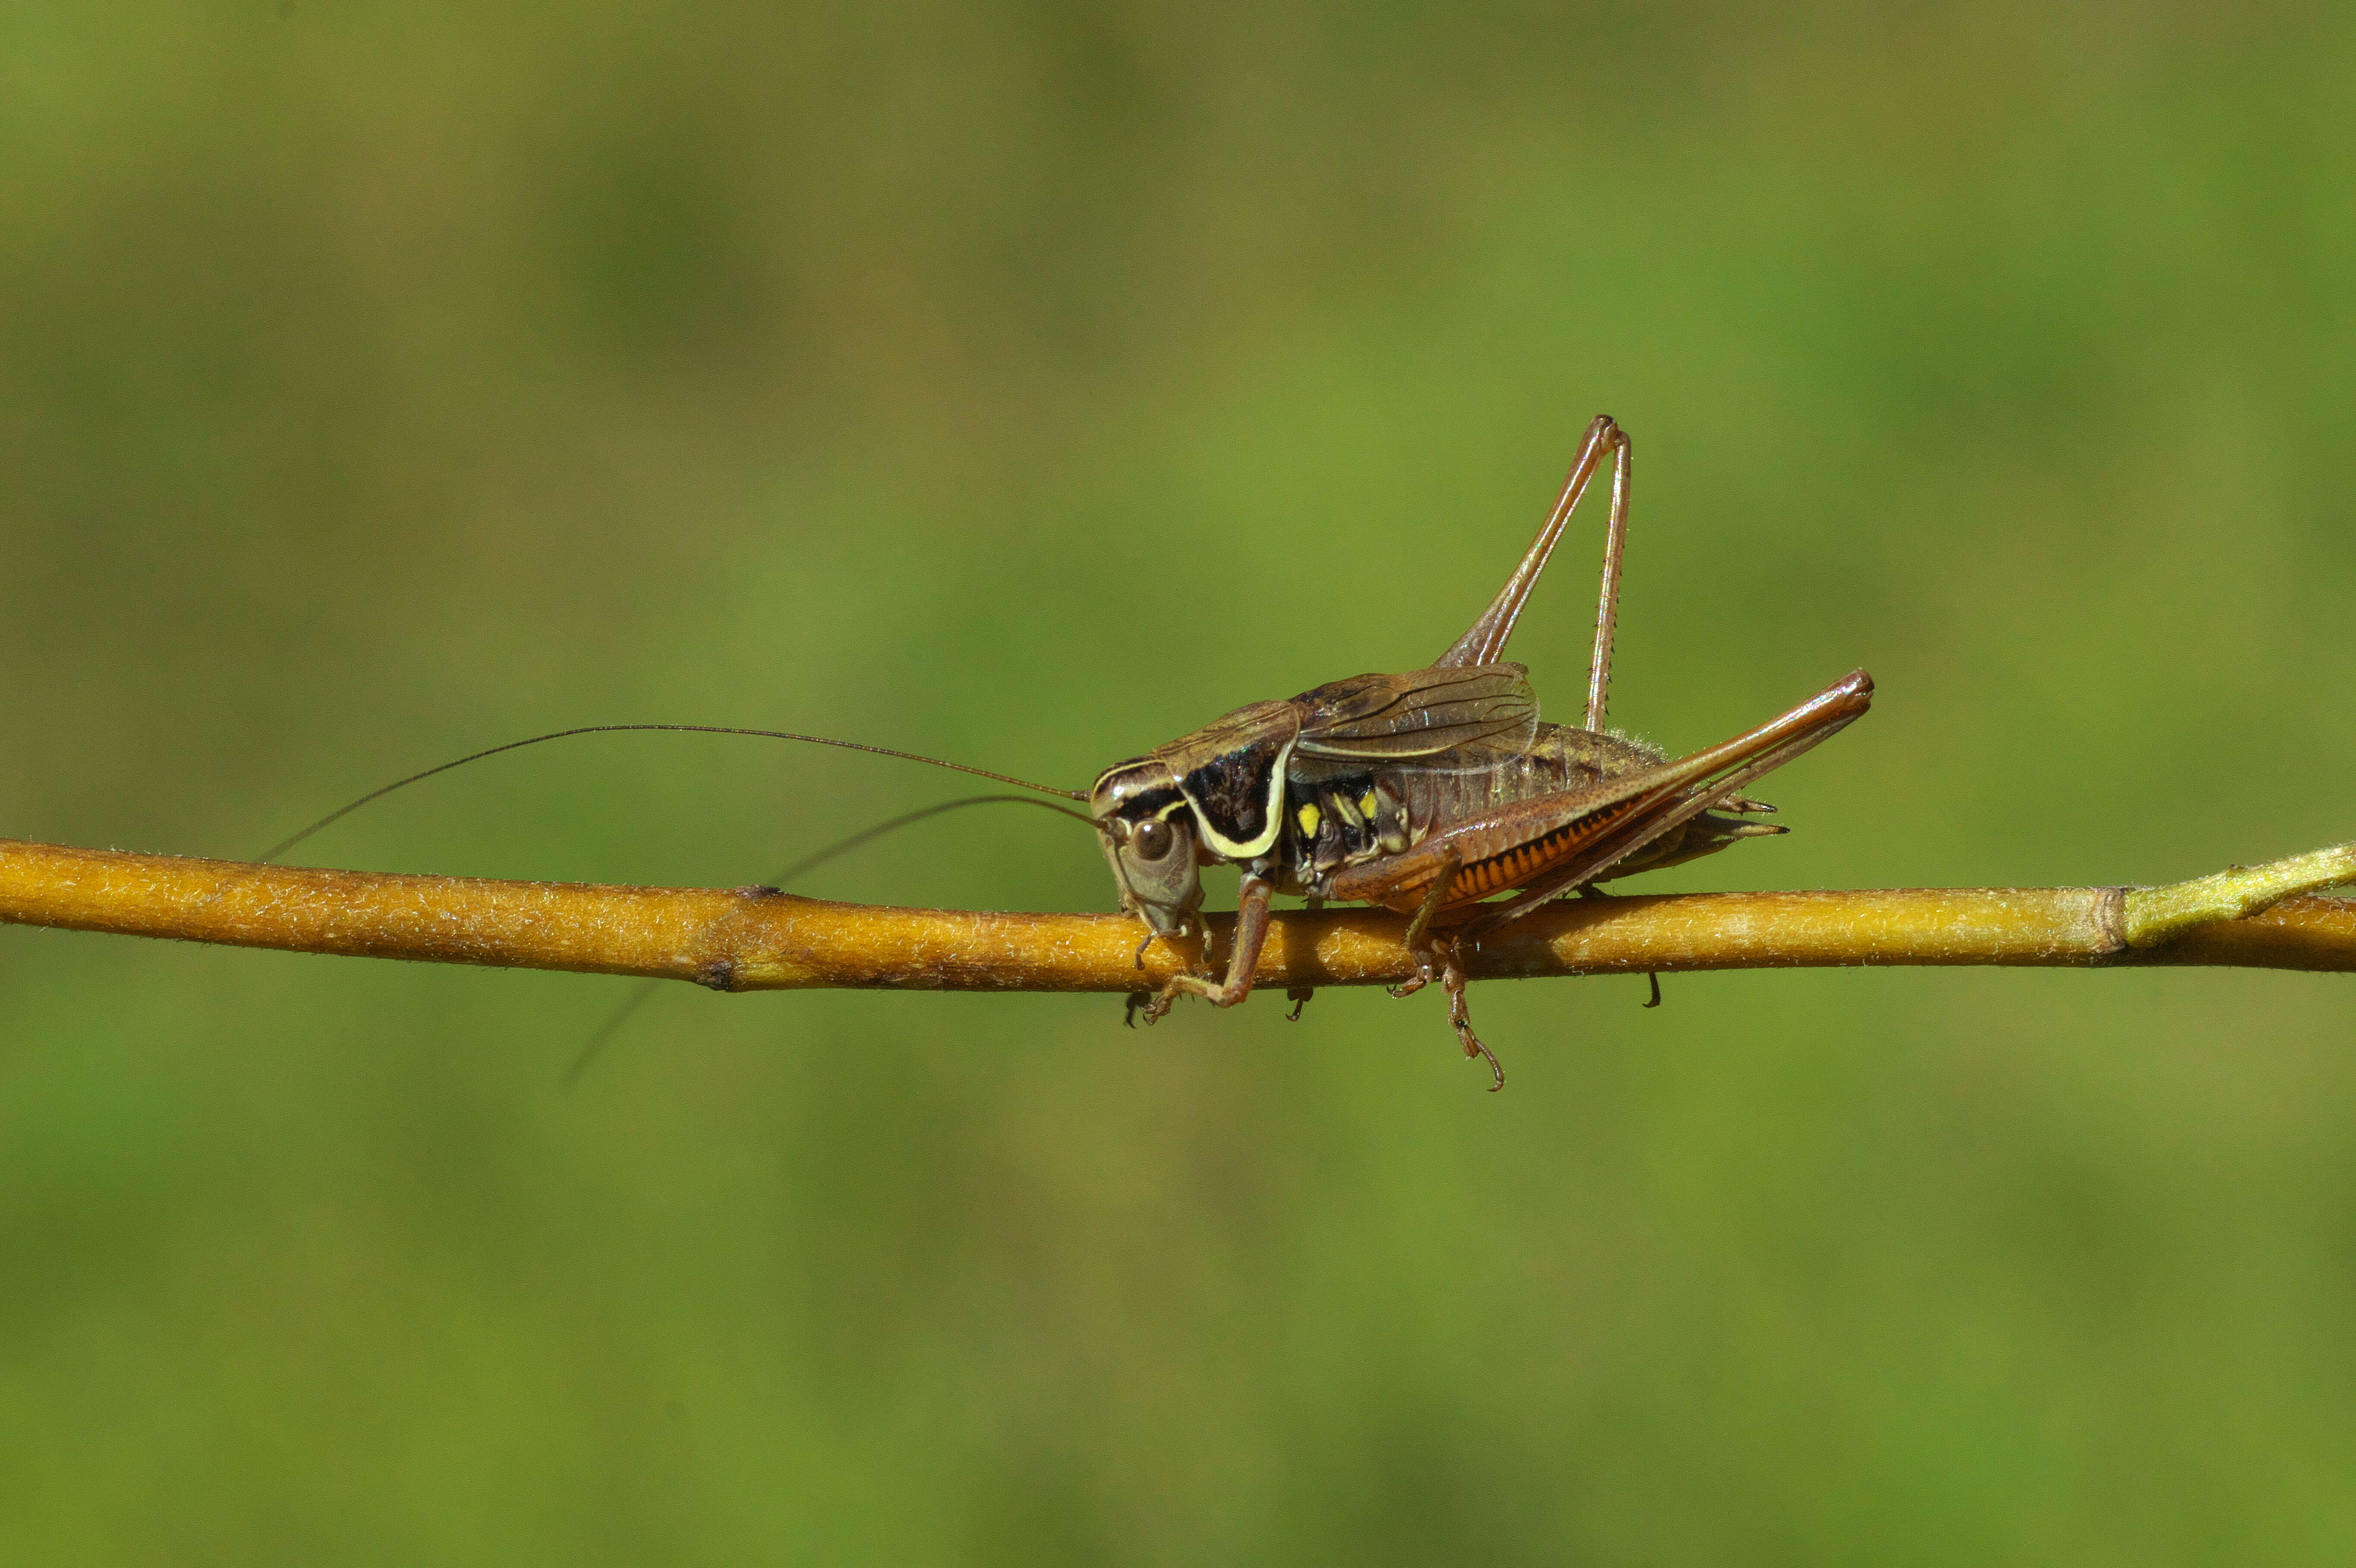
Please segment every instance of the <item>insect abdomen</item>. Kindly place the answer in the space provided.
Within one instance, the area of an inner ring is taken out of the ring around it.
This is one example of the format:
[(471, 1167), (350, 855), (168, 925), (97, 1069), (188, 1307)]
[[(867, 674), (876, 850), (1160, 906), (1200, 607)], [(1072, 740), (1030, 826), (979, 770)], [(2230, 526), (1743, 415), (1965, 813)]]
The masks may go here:
[(1635, 799), (1621, 801), (1558, 828), (1539, 837), (1459, 870), (1451, 884), (1442, 908), (1476, 901), (1504, 891), (1526, 885), (1574, 854), (1602, 830), (1628, 814), (1639, 802)]

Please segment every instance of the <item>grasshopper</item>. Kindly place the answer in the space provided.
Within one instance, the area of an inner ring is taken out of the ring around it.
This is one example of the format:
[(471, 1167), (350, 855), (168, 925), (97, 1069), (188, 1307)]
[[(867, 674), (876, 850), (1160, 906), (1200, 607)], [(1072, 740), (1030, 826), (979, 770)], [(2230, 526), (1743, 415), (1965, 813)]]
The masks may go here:
[[(1275, 894), (1371, 903), (1410, 916), (1405, 940), (1418, 970), (1394, 996), (1441, 984), (1464, 1054), (1486, 1058), (1500, 1090), (1504, 1071), (1470, 1025), (1462, 956), (1468, 944), (1550, 900), (1613, 878), (1681, 863), (1782, 827), (1747, 819), (1773, 808), (1739, 792), (1864, 714), (1873, 694), (1870, 676), (1858, 669), (1785, 713), (1720, 744), (1680, 758), (1604, 729), (1632, 467), (1630, 440), (1609, 415), (1590, 424), (1555, 506), (1511, 577), (1471, 628), (1427, 669), (1337, 679), (1287, 700), (1253, 703), (1100, 774), (1087, 798), (1123, 903), (1148, 929), (1138, 960), (1155, 939), (1186, 935), (1198, 925), (1204, 865), (1232, 863), (1242, 869), (1237, 914), (1225, 975), (1183, 971), (1155, 993), (1132, 996), (1130, 1014), (1154, 1022), (1187, 994), (1231, 1008), (1250, 995)], [(1500, 662), (1518, 617), (1574, 510), (1608, 453), (1613, 467), (1604, 558), (1583, 728), (1542, 723), (1524, 665)]]
[[(495, 746), (384, 785), (313, 824), (260, 857), (265, 863), (363, 805), (419, 781), (495, 754), (574, 735), (640, 730), (736, 734), (803, 741), (926, 763), (1086, 805), (1116, 880), (1122, 910), (1146, 926), (1137, 962), (1155, 940), (1190, 935), (1200, 923), (1203, 866), (1226, 863), (1241, 868), (1238, 912), (1225, 974), (1183, 970), (1156, 992), (1131, 995), (1129, 1018), (1156, 1021), (1186, 994), (1232, 1008), (1250, 995), (1275, 894), (1375, 904), (1409, 916), (1405, 941), (1418, 968), (1395, 996), (1441, 984), (1465, 1055), (1485, 1057), (1501, 1089), (1503, 1068), (1470, 1026), (1462, 955), (1482, 936), (1560, 895), (1598, 892), (1597, 881), (1684, 862), (1782, 827), (1748, 819), (1774, 808), (1739, 792), (1861, 716), (1871, 702), (1871, 677), (1858, 669), (1789, 711), (1720, 744), (1681, 758), (1604, 729), (1633, 459), (1627, 436), (1608, 415), (1590, 424), (1557, 501), (1518, 566), (1472, 626), (1428, 669), (1338, 679), (1287, 700), (1252, 703), (1147, 753), (1107, 768), (1086, 794), (911, 752), (810, 734), (690, 724), (601, 724), (562, 731)], [(1573, 512), (1608, 454), (1613, 474), (1583, 728), (1542, 723), (1524, 665), (1500, 661), (1515, 623)], [(959, 806), (1022, 797), (983, 796), (916, 812), (810, 857), (808, 868), (895, 827)], [(1311, 993), (1294, 988), (1295, 1019)]]

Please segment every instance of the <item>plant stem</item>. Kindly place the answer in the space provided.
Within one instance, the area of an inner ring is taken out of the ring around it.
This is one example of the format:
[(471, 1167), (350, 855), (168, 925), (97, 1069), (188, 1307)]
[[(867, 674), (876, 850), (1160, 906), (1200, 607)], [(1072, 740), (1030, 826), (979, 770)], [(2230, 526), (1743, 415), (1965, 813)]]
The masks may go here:
[[(0, 922), (317, 953), (687, 979), (722, 990), (825, 987), (1126, 992), (1154, 987), (1203, 956), (1194, 942), (1154, 942), (1137, 961), (1140, 924), (1122, 915), (1008, 913), (892, 908), (809, 900), (766, 889), (699, 890), (512, 881), (277, 867), (0, 840)], [(1466, 959), (1472, 978), (1801, 966), (2214, 965), (2311, 970), (2356, 971), (2356, 902), (2294, 895), (2356, 880), (2356, 845), (2162, 888), (1955, 889), (1633, 896), (1555, 903), (1487, 937)], [(1399, 918), (1374, 911), (1325, 911), (1277, 916), (1257, 974), (1259, 987), (1389, 984), (1410, 974)], [(1212, 917), (1215, 950), (1223, 959), (1231, 917)]]

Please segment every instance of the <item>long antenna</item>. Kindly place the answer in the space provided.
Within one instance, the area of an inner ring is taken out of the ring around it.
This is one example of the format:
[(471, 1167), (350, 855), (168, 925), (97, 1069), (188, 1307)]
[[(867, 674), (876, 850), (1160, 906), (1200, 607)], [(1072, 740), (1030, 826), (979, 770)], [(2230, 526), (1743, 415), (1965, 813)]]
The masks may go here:
[(1010, 775), (912, 752), (814, 735), (733, 727), (660, 723), (587, 726), (548, 733), (502, 744), (424, 770), (366, 794), (286, 838), (258, 858), (258, 863), (268, 864), (300, 843), (369, 803), (427, 778), (499, 753), (562, 738), (593, 733), (633, 731), (669, 731), (750, 736), (807, 742), (916, 762), (958, 771), (1043, 794), (1077, 801), (1087, 800), (1087, 794), (1039, 784)]
[[(966, 797), (917, 809), (860, 831), (801, 859), (769, 880), (769, 885), (779, 889), (841, 855), (902, 827), (951, 811), (984, 804), (1025, 804), (1064, 815), (1093, 827), (1094, 818), (1031, 796), (986, 795)], [(637, 1010), (664, 987), (666, 981), (658, 977), (645, 980), (610, 1013), (584, 1044), (561, 1083), (568, 1092), (580, 1081), (602, 1051)]]

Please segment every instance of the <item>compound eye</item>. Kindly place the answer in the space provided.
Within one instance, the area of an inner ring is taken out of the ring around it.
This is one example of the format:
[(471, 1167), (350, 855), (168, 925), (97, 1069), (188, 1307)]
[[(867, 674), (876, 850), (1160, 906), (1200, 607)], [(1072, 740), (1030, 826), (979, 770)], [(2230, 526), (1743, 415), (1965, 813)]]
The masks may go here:
[(1132, 842), (1135, 853), (1141, 860), (1158, 861), (1168, 854), (1174, 840), (1174, 835), (1167, 823), (1158, 818), (1149, 818), (1135, 825)]

